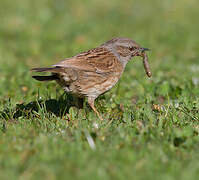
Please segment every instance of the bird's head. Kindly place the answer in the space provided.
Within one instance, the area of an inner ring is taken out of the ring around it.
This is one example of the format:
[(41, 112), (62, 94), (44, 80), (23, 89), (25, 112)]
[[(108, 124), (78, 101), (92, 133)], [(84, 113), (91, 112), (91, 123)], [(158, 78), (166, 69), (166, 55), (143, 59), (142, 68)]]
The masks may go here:
[[(126, 65), (128, 61), (132, 59), (135, 56), (139, 56), (143, 57), (143, 61), (145, 69), (146, 72), (149, 77), (151, 76), (151, 73), (146, 71), (150, 71), (148, 62), (148, 58), (145, 52), (150, 50), (148, 48), (144, 48), (142, 47), (134, 41), (130, 39), (126, 38), (112, 38), (114, 39), (110, 40), (103, 44), (103, 46), (104, 46), (111, 50), (118, 58), (124, 66)], [(146, 68), (147, 66), (148, 70)]]

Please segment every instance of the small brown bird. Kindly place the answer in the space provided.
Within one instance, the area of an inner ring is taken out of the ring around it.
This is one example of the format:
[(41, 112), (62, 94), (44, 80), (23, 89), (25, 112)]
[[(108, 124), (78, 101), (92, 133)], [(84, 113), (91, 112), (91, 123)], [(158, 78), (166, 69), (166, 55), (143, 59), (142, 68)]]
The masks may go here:
[(62, 86), (67, 93), (71, 93), (77, 97), (81, 99), (87, 96), (88, 100), (88, 103), (101, 120), (102, 119), (99, 113), (94, 106), (94, 102), (97, 97), (111, 89), (119, 80), (123, 72), (128, 61), (135, 56), (139, 56), (143, 57), (143, 62), (146, 73), (151, 78), (151, 73), (148, 61), (148, 58), (145, 52), (149, 50), (148, 48), (143, 48), (134, 41), (130, 39), (126, 38), (114, 38), (95, 48), (79, 54), (70, 58), (65, 59), (56, 64), (51, 67), (47, 68), (33, 68), (32, 71), (41, 72), (50, 72), (53, 74), (49, 76), (31, 76), (35, 79), (41, 81), (47, 81), (56, 80), (57, 83)]

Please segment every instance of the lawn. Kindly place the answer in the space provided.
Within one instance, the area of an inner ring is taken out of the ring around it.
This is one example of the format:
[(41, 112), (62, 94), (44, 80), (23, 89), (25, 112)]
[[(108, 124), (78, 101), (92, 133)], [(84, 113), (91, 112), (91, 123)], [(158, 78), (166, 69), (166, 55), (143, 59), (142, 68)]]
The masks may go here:
[[(169, 0), (165, 1), (157, 0), (92, 0), (66, 0), (0, 0), (0, 128), (0, 179), (85, 179), (99, 179), (172, 180), (176, 179), (187, 180), (196, 180), (199, 176), (199, 46), (198, 30), (199, 4), (198, 0)], [(97, 99), (96, 106), (105, 121), (100, 121), (85, 100), (83, 111), (71, 106), (71, 96), (64, 93), (62, 89), (53, 82), (46, 83), (38, 82), (30, 77), (34, 74), (29, 69), (53, 64), (65, 58), (97, 46), (114, 37), (127, 37), (152, 50), (148, 54), (153, 75), (150, 79), (145, 74), (141, 59), (137, 57), (129, 62), (122, 77), (117, 85), (110, 91)]]

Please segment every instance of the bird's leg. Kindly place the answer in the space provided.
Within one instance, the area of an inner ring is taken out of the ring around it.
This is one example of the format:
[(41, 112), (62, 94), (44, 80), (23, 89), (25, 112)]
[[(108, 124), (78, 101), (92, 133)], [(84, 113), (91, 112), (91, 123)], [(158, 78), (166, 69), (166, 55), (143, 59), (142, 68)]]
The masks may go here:
[(96, 113), (100, 120), (104, 120), (103, 119), (97, 110), (94, 105), (95, 98), (91, 97), (88, 97), (88, 103), (95, 113)]
[(77, 109), (77, 110), (78, 115), (79, 117), (80, 109), (83, 109), (83, 100), (85, 99), (75, 96), (73, 96), (73, 100), (72, 105), (76, 107)]
[(78, 98), (80, 97), (73, 96), (73, 100), (74, 106), (78, 108), (78, 109), (82, 109), (83, 107), (83, 98)]
[(77, 102), (75, 103), (77, 103), (77, 107), (80, 109), (83, 109), (83, 98), (77, 98)]

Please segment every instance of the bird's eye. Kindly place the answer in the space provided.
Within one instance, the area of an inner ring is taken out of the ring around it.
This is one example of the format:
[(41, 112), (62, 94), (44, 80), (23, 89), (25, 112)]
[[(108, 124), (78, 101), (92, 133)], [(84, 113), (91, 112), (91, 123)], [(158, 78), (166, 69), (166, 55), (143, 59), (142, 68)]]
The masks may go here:
[(135, 50), (135, 47), (129, 47), (130, 52), (131, 51)]

